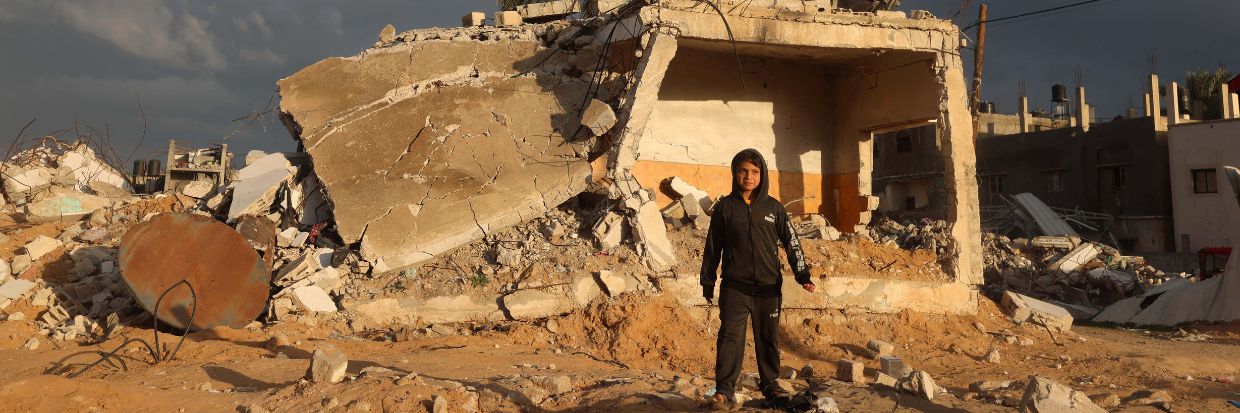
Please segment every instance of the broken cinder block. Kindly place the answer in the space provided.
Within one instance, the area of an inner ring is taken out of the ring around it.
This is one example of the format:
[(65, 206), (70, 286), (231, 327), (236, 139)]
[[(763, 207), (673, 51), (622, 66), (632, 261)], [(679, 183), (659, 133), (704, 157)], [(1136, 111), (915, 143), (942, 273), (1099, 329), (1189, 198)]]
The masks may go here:
[(845, 359), (841, 359), (836, 362), (837, 368), (837, 379), (847, 382), (852, 382), (861, 384), (865, 383), (864, 370), (864, 365), (860, 362)]
[(462, 27), (474, 27), (485, 26), (486, 14), (482, 12), (471, 12), (462, 17)]
[(511, 27), (523, 25), (523, 18), (517, 11), (502, 11), (495, 13), (494, 17), (496, 26), (501, 27)]

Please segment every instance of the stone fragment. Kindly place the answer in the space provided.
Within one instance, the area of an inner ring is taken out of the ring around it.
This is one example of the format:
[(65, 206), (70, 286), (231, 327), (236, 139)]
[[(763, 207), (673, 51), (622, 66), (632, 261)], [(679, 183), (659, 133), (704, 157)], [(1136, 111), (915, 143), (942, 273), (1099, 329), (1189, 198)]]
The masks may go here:
[(1114, 393), (1108, 392), (1104, 392), (1089, 397), (1091, 401), (1101, 408), (1110, 408), (1119, 406), (1121, 402), (1119, 396)]
[(1070, 313), (1061, 307), (1010, 291), (1006, 291), (1002, 297), (1001, 304), (1006, 313), (1016, 322), (1032, 321), (1037, 324), (1045, 326), (1055, 332), (1070, 331), (1073, 319)]
[(302, 307), (311, 312), (336, 312), (337, 310), (335, 303), (327, 293), (321, 288), (317, 286), (303, 286), (296, 288), (293, 292), (295, 298)]
[(269, 350), (273, 351), (277, 351), (282, 348), (291, 345), (291, 341), (289, 339), (285, 334), (280, 332), (275, 332), (277, 333), (272, 334), (266, 342), (265, 347)]
[(111, 204), (109, 200), (105, 198), (55, 186), (52, 186), (47, 194), (42, 194), (38, 196), (36, 201), (30, 203), (25, 206), (26, 221), (33, 223), (58, 222), (68, 222), (86, 219), (92, 213)]
[(297, 247), (294, 242), (301, 233), (297, 228), (291, 227), (277, 233), (277, 246), (282, 248)]
[(898, 381), (893, 377), (880, 371), (881, 372), (875, 372), (875, 377), (874, 382), (879, 385), (893, 388), (897, 386)]
[(927, 400), (932, 400), (938, 392), (938, 387), (935, 382), (929, 374), (923, 371), (915, 371), (908, 377), (910, 378), (900, 384), (901, 390), (918, 396)]
[(637, 208), (636, 215), (629, 220), (639, 243), (639, 249), (646, 258), (648, 267), (655, 271), (662, 271), (670, 268), (677, 263), (675, 251), (667, 237), (667, 231), (657, 204), (651, 200), (643, 203)]
[(15, 312), (13, 313), (8, 315), (6, 319), (8, 321), (21, 321), (25, 320), (25, 314), (22, 312)]
[(805, 364), (802, 368), (799, 373), (801, 377), (806, 379), (814, 377), (815, 371), (813, 365), (809, 364)]
[(843, 359), (841, 359), (836, 362), (837, 368), (837, 379), (846, 382), (852, 382), (861, 384), (865, 383), (864, 372), (864, 365), (860, 362)]
[(388, 24), (383, 27), (379, 33), (378, 38), (380, 43), (385, 44), (392, 43), (395, 39), (396, 32), (395, 28), (392, 24)]
[(879, 340), (870, 340), (867, 344), (867, 348), (871, 353), (871, 358), (878, 358), (892, 355), (894, 351), (894, 347), (892, 344)]
[(17, 300), (25, 296), (29, 291), (35, 287), (35, 283), (27, 280), (19, 279), (14, 279), (6, 282), (2, 285), (0, 285), (0, 298), (13, 300)]
[(596, 99), (592, 99), (583, 114), (581, 124), (590, 130), (594, 136), (601, 136), (607, 133), (611, 128), (615, 126), (617, 119), (615, 112), (608, 104)]
[(609, 212), (593, 227), (593, 233), (603, 249), (610, 249), (619, 245), (623, 239), (623, 228), (624, 220), (622, 216), (613, 212)]
[(35, 350), (39, 347), (40, 343), (40, 341), (36, 338), (31, 338), (26, 341), (26, 342), (23, 347), (28, 350)]
[(439, 395), (435, 395), (432, 399), (432, 406), (431, 413), (447, 413), (449, 410), (448, 406), (448, 402), (446, 398)]
[(26, 254), (33, 260), (37, 260), (63, 245), (61, 241), (46, 236), (40, 235), (25, 246)]
[(977, 392), (989, 392), (1006, 388), (1012, 385), (1012, 381), (981, 381), (979, 382), (975, 382), (970, 385), (970, 390)]
[(14, 257), (11, 267), (14, 277), (19, 276), (27, 269), (33, 264), (32, 260), (30, 256), (26, 254), (21, 254)]
[(273, 153), (257, 160), (239, 171), (233, 185), (233, 196), (229, 209), (228, 218), (230, 222), (245, 214), (262, 214), (266, 213), (282, 183), (291, 179), (295, 170), (284, 153)]
[(1133, 406), (1137, 406), (1161, 404), (1165, 404), (1169, 403), (1173, 400), (1165, 390), (1143, 389), (1135, 391), (1127, 397), (1122, 400), (1123, 404)]
[(819, 396), (814, 402), (815, 412), (826, 413), (840, 413), (840, 410), (836, 401), (832, 398), (824, 396)]
[(255, 403), (252, 403), (244, 406), (244, 413), (270, 413), (270, 411), (259, 404)]
[(879, 358), (880, 364), (880, 371), (890, 376), (901, 379), (912, 373), (912, 369), (903, 362), (901, 358), (892, 356), (883, 356)]
[(503, 307), (512, 319), (520, 320), (536, 318), (567, 313), (577, 307), (573, 299), (562, 294), (554, 294), (546, 291), (530, 289), (517, 291), (502, 298)]
[(193, 198), (200, 199), (206, 198), (214, 192), (215, 186), (214, 182), (205, 180), (195, 180), (185, 185), (181, 190), (182, 194)]
[(347, 373), (347, 369), (349, 360), (345, 354), (329, 344), (322, 344), (317, 347), (313, 353), (310, 367), (308, 371), (308, 377), (311, 381), (321, 383), (325, 382), (330, 383), (337, 383), (343, 380)]
[(567, 376), (561, 375), (559, 376), (544, 376), (532, 378), (534, 384), (547, 391), (552, 395), (558, 395), (566, 393), (573, 390), (572, 379)]
[(1092, 243), (1087, 243), (1081, 245), (1064, 256), (1053, 264), (1051, 267), (1057, 269), (1065, 274), (1070, 274), (1076, 271), (1077, 269), (1093, 260), (1102, 253), (1102, 249), (1100, 245)]
[(573, 298), (577, 304), (584, 305), (588, 303), (592, 300), (602, 295), (603, 292), (595, 278), (588, 274), (579, 274), (572, 277), (568, 286)]
[(992, 348), (982, 357), (986, 362), (996, 364), (1000, 363), (1001, 359), (1000, 353), (998, 348)]
[(508, 27), (519, 26), (523, 24), (523, 17), (516, 11), (502, 11), (495, 13), (494, 18), (496, 26), (501, 27)]
[(462, 17), (462, 27), (476, 27), (485, 25), (486, 18), (486, 14), (482, 12), (470, 12)]
[(1107, 411), (1099, 407), (1084, 393), (1040, 376), (1031, 376), (1021, 403), (1021, 408), (1033, 413), (1103, 413)]

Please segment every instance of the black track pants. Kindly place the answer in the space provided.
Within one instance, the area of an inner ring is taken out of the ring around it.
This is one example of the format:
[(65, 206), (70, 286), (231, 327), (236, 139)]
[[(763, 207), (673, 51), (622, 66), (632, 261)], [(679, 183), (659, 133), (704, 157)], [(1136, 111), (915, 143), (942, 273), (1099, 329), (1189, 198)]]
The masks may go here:
[(716, 391), (730, 397), (734, 395), (737, 381), (741, 372), (744, 359), (746, 321), (752, 320), (759, 375), (760, 376), (759, 389), (766, 390), (775, 384), (778, 377), (780, 361), (777, 339), (779, 324), (781, 297), (755, 297), (727, 287), (720, 289), (719, 303), (721, 322), (717, 343), (716, 376)]

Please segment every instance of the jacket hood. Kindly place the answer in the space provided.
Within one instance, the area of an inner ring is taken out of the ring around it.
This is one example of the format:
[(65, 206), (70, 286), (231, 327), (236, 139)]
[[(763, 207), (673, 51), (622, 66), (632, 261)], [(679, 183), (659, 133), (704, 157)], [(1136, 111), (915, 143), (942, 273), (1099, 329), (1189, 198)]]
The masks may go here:
[(749, 148), (743, 150), (734, 156), (731, 162), (731, 167), (732, 175), (731, 179), (732, 183), (732, 194), (739, 196), (741, 195), (742, 190), (735, 177), (737, 170), (742, 159), (748, 157), (743, 155), (750, 155), (758, 161), (759, 165), (757, 165), (761, 172), (761, 178), (758, 186), (752, 193), (750, 198), (751, 202), (755, 202), (767, 196), (768, 195), (769, 175), (767, 163), (762, 155), (755, 149)]

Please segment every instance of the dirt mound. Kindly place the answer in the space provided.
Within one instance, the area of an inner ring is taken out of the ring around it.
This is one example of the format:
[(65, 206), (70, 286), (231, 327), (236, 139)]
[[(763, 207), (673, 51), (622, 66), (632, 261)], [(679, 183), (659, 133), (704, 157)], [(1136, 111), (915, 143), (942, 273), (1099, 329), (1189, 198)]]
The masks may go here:
[(613, 361), (634, 369), (666, 369), (676, 371), (703, 373), (711, 369), (714, 363), (713, 342), (715, 338), (707, 329), (707, 323), (695, 321), (675, 299), (667, 295), (652, 297), (626, 295), (614, 301), (598, 300), (582, 310), (554, 321), (560, 344), (567, 348), (578, 349), (599, 359)]

